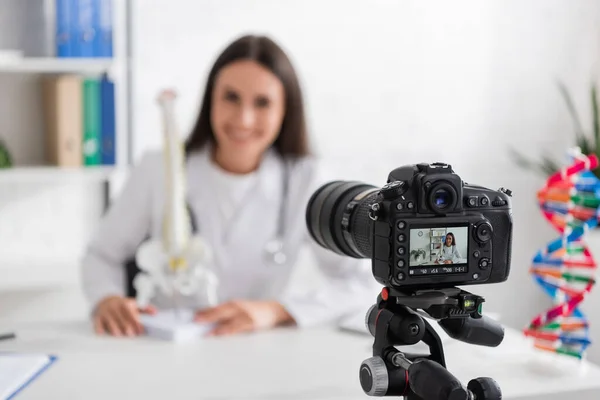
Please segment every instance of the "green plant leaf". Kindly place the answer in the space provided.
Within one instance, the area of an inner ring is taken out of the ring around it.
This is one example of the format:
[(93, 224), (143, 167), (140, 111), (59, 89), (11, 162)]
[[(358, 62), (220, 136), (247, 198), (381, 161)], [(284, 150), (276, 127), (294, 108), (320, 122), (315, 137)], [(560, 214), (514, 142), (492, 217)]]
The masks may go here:
[(11, 156), (6, 145), (5, 145), (4, 141), (0, 139), (0, 168), (8, 168), (12, 166), (12, 161)]
[(552, 159), (547, 156), (543, 155), (541, 158), (541, 162), (539, 166), (541, 169), (545, 174), (547, 176), (551, 175), (557, 172), (561, 169), (561, 164)]
[(553, 160), (546, 156), (542, 156), (540, 161), (536, 161), (529, 159), (514, 148), (510, 147), (508, 151), (511, 158), (516, 165), (523, 169), (531, 170), (535, 172), (541, 176), (541, 177), (546, 178), (559, 170), (561, 165), (560, 162)]
[(535, 167), (534, 162), (531, 161), (521, 154), (520, 152), (515, 149), (511, 147), (509, 147), (508, 151), (509, 153), (509, 157), (520, 167), (526, 169), (534, 169)]
[(596, 88), (595, 84), (593, 84), (591, 90), (592, 115), (593, 117), (593, 130), (594, 144), (595, 154), (600, 154), (600, 125), (598, 111), (598, 105)]
[(595, 153), (596, 151), (595, 147), (589, 138), (582, 136), (576, 140), (576, 144), (580, 149), (583, 154), (588, 155), (591, 153)]
[[(581, 151), (584, 155), (596, 154), (600, 159), (600, 110), (598, 106), (597, 90), (595, 84), (591, 87), (590, 92), (593, 122), (593, 135), (586, 135), (570, 95), (564, 84), (558, 82), (559, 90), (565, 102), (572, 119), (575, 131), (575, 144)], [(510, 157), (515, 164), (522, 168), (536, 172), (546, 178), (550, 175), (560, 170), (563, 164), (552, 158), (546, 155), (542, 155), (539, 160), (535, 160), (511, 147), (508, 149)], [(591, 171), (600, 179), (600, 168)]]
[(581, 124), (580, 120), (570, 95), (567, 89), (562, 82), (558, 82), (559, 90), (565, 102), (574, 124), (575, 132), (576, 139), (578, 140), (584, 137), (584, 131)]

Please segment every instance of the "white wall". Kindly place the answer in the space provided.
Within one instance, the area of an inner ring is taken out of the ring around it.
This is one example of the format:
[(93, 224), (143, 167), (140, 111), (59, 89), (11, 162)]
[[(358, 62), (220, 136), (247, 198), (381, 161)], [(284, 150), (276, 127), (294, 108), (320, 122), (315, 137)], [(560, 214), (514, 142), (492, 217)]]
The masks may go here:
[[(504, 321), (520, 329), (547, 306), (547, 299), (528, 274), (529, 262), (535, 251), (557, 235), (539, 215), (534, 195), (542, 180), (515, 167), (507, 156), (507, 145), (517, 146), (534, 154), (548, 153), (560, 156), (572, 142), (572, 124), (556, 88), (557, 79), (570, 86), (585, 123), (589, 120), (588, 85), (597, 76), (600, 57), (600, 2), (544, 0), (526, 1), (443, 1), (285, 0), (208, 0), (197, 2), (182, 0), (134, 0), (134, 153), (136, 160), (143, 151), (161, 143), (155, 97), (162, 87), (174, 87), (180, 95), (176, 113), (183, 134), (187, 134), (195, 120), (206, 75), (218, 52), (233, 38), (248, 32), (268, 33), (286, 48), (300, 73), (306, 95), (312, 135), (320, 153), (329, 159), (340, 177), (365, 180), (378, 186), (385, 182), (388, 170), (406, 163), (441, 160), (450, 163), (466, 181), (493, 187), (506, 186), (514, 191), (514, 231), (512, 271), (508, 283), (471, 288), (487, 297), (487, 307), (501, 313)], [(600, 325), (600, 312), (592, 316), (592, 324)]]
[[(430, 230), (426, 229), (419, 230), (415, 229), (411, 229), (410, 233), (409, 242), (410, 243), (409, 254), (414, 250), (423, 250), (427, 253), (424, 259), (422, 255), (419, 261), (424, 261), (425, 260), (430, 261), (431, 257), (430, 256), (431, 251), (430, 248)], [(411, 254), (409, 265), (416, 264), (416, 260)], [(421, 233), (421, 236), (418, 235)]]

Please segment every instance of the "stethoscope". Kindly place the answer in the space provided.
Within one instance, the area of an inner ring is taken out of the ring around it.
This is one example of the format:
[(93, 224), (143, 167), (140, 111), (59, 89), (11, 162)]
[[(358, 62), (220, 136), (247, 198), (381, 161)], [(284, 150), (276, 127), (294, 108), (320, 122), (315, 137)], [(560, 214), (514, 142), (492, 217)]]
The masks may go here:
[[(287, 260), (287, 255), (285, 249), (284, 239), (285, 235), (285, 219), (287, 208), (289, 189), (289, 173), (287, 165), (284, 160), (284, 170), (282, 182), (283, 193), (278, 213), (277, 228), (276, 235), (265, 244), (263, 251), (263, 257), (265, 264), (270, 265), (281, 266), (285, 264)], [(195, 215), (191, 207), (188, 202), (187, 208), (190, 219), (192, 233), (197, 234), (199, 230)]]

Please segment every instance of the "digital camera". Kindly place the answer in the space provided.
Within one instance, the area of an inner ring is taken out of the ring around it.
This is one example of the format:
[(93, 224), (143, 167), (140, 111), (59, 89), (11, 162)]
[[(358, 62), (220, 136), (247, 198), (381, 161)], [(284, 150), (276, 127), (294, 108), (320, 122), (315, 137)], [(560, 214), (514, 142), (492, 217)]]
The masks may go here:
[(385, 287), (413, 290), (447, 288), (460, 285), (497, 283), (507, 280), (510, 270), (512, 229), (511, 191), (503, 188), (496, 190), (466, 183), (455, 173), (450, 165), (441, 163), (427, 164), (423, 163), (399, 167), (389, 173), (387, 184), (380, 188), (356, 181), (335, 181), (324, 184), (311, 196), (306, 211), (306, 221), (311, 237), (323, 247), (339, 254), (359, 258), (371, 258), (374, 278)]

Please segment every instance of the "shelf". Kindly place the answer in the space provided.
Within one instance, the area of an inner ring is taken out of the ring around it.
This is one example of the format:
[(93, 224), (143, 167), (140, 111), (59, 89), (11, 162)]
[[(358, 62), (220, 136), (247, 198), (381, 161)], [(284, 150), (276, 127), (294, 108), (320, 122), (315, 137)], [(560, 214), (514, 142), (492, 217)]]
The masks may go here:
[(118, 172), (123, 171), (123, 169), (112, 166), (103, 166), (74, 168), (46, 166), (20, 166), (15, 168), (0, 169), (0, 183), (18, 183), (27, 182), (34, 183), (55, 182), (78, 181), (104, 181), (109, 179)]
[(89, 59), (77, 58), (15, 58), (13, 59), (0, 60), (0, 73), (98, 73), (107, 72), (114, 67), (115, 59), (110, 59), (93, 58)]

